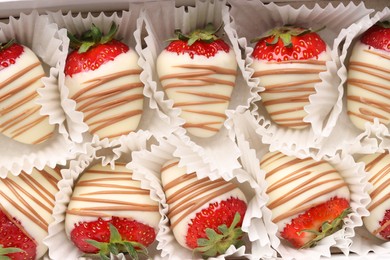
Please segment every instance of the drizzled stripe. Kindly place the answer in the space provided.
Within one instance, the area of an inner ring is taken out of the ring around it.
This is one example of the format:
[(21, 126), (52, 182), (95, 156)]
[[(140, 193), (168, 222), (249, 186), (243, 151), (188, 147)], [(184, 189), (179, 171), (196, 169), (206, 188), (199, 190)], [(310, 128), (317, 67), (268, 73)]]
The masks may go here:
[[(348, 93), (347, 98), (348, 102), (356, 102), (359, 113), (352, 111), (353, 106), (348, 106), (348, 115), (362, 119), (369, 122), (373, 122), (374, 118), (378, 118), (381, 123), (386, 124), (389, 122), (390, 104), (389, 106), (390, 96), (390, 88), (389, 84), (384, 84), (379, 81), (390, 81), (390, 69), (365, 62), (359, 61), (350, 61), (349, 69), (350, 73), (353, 71), (363, 73), (362, 79), (350, 77), (347, 82), (348, 84)], [(353, 89), (362, 89), (367, 92), (364, 96), (358, 96), (349, 94)], [(388, 60), (390, 60), (390, 56), (386, 55), (370, 50), (364, 50), (364, 51)], [(388, 101), (377, 101), (379, 98), (383, 100), (384, 97)], [(369, 99), (366, 97), (372, 95)]]
[[(139, 81), (134, 83), (130, 83), (118, 86), (108, 89), (97, 90), (105, 84), (108, 84), (121, 78), (140, 74), (141, 70), (135, 69), (133, 70), (127, 70), (115, 73), (94, 79), (91, 79), (81, 84), (86, 86), (75, 93), (71, 98), (76, 101), (77, 106), (77, 110), (83, 112), (84, 116), (84, 120), (88, 125), (92, 134), (97, 134), (112, 125), (142, 114), (142, 106), (135, 110), (123, 109), (122, 113), (116, 108), (125, 106), (130, 107), (134, 102), (138, 102), (144, 98), (142, 92), (143, 84)], [(113, 138), (133, 131), (136, 129), (129, 129), (125, 132), (124, 129), (117, 129), (114, 133), (108, 134), (99, 134), (99, 138)], [(135, 89), (136, 93), (130, 93), (130, 91), (134, 91)], [(105, 117), (101, 117), (103, 113), (105, 113)]]
[[(274, 122), (282, 126), (289, 127), (294, 127), (301, 128), (310, 124), (303, 121), (306, 113), (300, 113), (301, 115), (292, 117), (292, 112), (304, 112), (303, 108), (309, 103), (309, 96), (315, 93), (315, 84), (320, 83), (319, 73), (326, 71), (326, 61), (310, 60), (302, 60), (300, 61), (276, 62), (267, 62), (267, 64), (289, 64), (293, 63), (302, 64), (308, 64), (313, 65), (312, 68), (293, 68), (267, 69), (255, 71), (252, 77), (260, 77), (260, 81), (269, 76), (279, 75), (287, 77), (287, 75), (307, 75), (316, 78), (308, 79), (303, 78), (292, 82), (286, 79), (282, 82), (277, 83), (265, 84), (263, 86), (265, 90), (261, 93), (263, 100), (263, 104), (267, 109)], [(280, 104), (287, 104), (291, 107), (287, 109), (281, 105)], [(289, 97), (280, 97), (284, 93), (289, 93)]]
[[(34, 84), (39, 84), (43, 86), (40, 80), (46, 75), (42, 74), (36, 75), (27, 78), (11, 88), (5, 88), (19, 80), (40, 66), (40, 62), (38, 61), (24, 68), (12, 75), (8, 76), (8, 78), (0, 84), (0, 89), (6, 91), (0, 95), (0, 102), (10, 102), (1, 108), (1, 114), (4, 119), (9, 114), (10, 119), (1, 123), (0, 127), (0, 131), (9, 137), (15, 139), (48, 118), (46, 116), (42, 116), (39, 114), (40, 106), (35, 104), (27, 103), (29, 102), (37, 97), (36, 87), (33, 87)], [(44, 131), (33, 136), (31, 142), (33, 145), (44, 141), (48, 139), (52, 136), (52, 132), (48, 133)], [(23, 96), (13, 101), (9, 98), (23, 92)], [(11, 116), (11, 112), (16, 114)]]
[[(186, 124), (182, 127), (200, 129), (213, 132), (218, 132), (227, 116), (222, 113), (212, 111), (207, 107), (210, 105), (220, 105), (226, 108), (220, 110), (223, 111), (227, 108), (230, 100), (230, 95), (224, 95), (208, 92), (204, 87), (210, 86), (218, 84), (222, 88), (228, 88), (229, 93), (235, 85), (235, 76), (237, 72), (235, 70), (223, 68), (224, 67), (205, 65), (183, 64), (181, 65), (173, 66), (174, 68), (191, 69), (191, 71), (175, 73), (161, 76), (160, 80), (164, 89), (174, 91), (168, 93), (169, 98), (174, 95), (174, 93), (187, 95), (188, 97), (183, 96), (182, 100), (175, 100), (174, 107), (179, 107), (183, 109), (182, 112), (187, 112), (214, 117), (208, 121), (200, 122), (196, 121), (190, 117), (188, 118)], [(234, 76), (229, 80), (217, 78), (223, 75)], [(194, 97), (196, 101), (191, 101)], [(189, 87), (193, 87), (190, 91)], [(171, 79), (177, 79), (174, 81)]]
[[(5, 200), (14, 208), (29, 219), (33, 223), (34, 223), (45, 231), (48, 229), (48, 223), (42, 215), (42, 211), (46, 211), (50, 215), (54, 206), (54, 194), (45, 187), (47, 185), (51, 185), (53, 181), (57, 183), (61, 177), (59, 168), (55, 168), (49, 172), (45, 170), (39, 171), (34, 170), (33, 175), (29, 175), (25, 173), (21, 173), (19, 176), (11, 178), (0, 179), (1, 190), (0, 191), (0, 201)], [(36, 181), (37, 175), (41, 175), (44, 179), (45, 183), (40, 183)], [(0, 207), (7, 211), (11, 211), (8, 207), (6, 210), (2, 204)], [(55, 192), (59, 190), (55, 184)], [(12, 217), (18, 218), (18, 216), (11, 216)], [(26, 185), (29, 189), (24, 188)], [(31, 204), (30, 200), (35, 203)], [(26, 226), (28, 223), (24, 223)]]

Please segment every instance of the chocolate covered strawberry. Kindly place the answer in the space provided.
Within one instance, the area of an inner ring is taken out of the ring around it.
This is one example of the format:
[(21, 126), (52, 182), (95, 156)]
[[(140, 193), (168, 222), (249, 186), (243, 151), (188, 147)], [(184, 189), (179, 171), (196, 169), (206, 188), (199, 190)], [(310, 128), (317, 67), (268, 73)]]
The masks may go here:
[(76, 103), (76, 110), (81, 111), (84, 116), (84, 121), (89, 127), (89, 133), (98, 135), (101, 139), (106, 138), (113, 139), (127, 134), (136, 130), (139, 124), (143, 109), (143, 86), (139, 77), (141, 69), (138, 65), (138, 55), (124, 43), (114, 39), (118, 28), (114, 23), (106, 36), (94, 25), (79, 38), (79, 39), (69, 33), (70, 45), (73, 50), (67, 57), (65, 69), (65, 83), (69, 90), (69, 95)]
[(262, 36), (253, 40), (257, 42), (252, 54), (253, 62), (251, 66), (254, 70), (253, 77), (259, 77), (261, 86), (266, 90), (260, 93), (264, 105), (272, 120), (279, 125), (285, 127), (300, 129), (307, 127), (309, 123), (302, 121), (307, 114), (303, 107), (309, 104), (309, 96), (315, 93), (315, 85), (321, 81), (319, 73), (326, 71), (326, 61), (331, 60), (330, 53), (330, 49), (317, 33), (309, 29), (293, 26), (282, 26), (269, 31)]
[(368, 174), (368, 181), (372, 186), (369, 192), (371, 199), (371, 201), (367, 208), (371, 214), (363, 219), (363, 222), (368, 231), (379, 238), (385, 240), (390, 240), (390, 184), (390, 155), (387, 153), (377, 153), (364, 156), (357, 161), (365, 163), (365, 169)]
[(125, 253), (129, 253), (134, 258), (138, 257), (138, 254), (147, 254), (146, 247), (155, 241), (160, 215), (158, 209), (158, 203), (150, 198), (150, 191), (141, 188), (140, 182), (132, 180), (132, 172), (126, 168), (124, 164), (117, 163), (114, 170), (109, 166), (94, 165), (83, 173), (77, 182), (70, 200), (65, 220), (65, 228), (68, 235), (72, 242), (83, 252), (89, 254), (97, 254), (103, 259), (109, 259), (110, 252), (114, 254)]
[(157, 70), (159, 78), (163, 88), (169, 99), (173, 100), (174, 106), (181, 109), (181, 117), (186, 121), (184, 125), (188, 132), (194, 136), (206, 138), (215, 135), (221, 128), (226, 118), (225, 110), (228, 108), (237, 73), (237, 64), (234, 52), (230, 46), (224, 41), (215, 35), (216, 31), (210, 23), (204, 30), (196, 30), (188, 34), (184, 34), (178, 30), (176, 32), (176, 38), (172, 40), (168, 46), (162, 51), (157, 60)]
[(0, 260), (3, 254), (11, 259), (30, 259), (28, 260), (40, 259), (47, 252), (47, 247), (43, 244), (43, 240), (48, 234), (48, 226), (53, 221), (52, 212), (54, 205), (54, 196), (58, 190), (57, 183), (61, 178), (60, 169), (52, 169), (47, 167), (39, 171), (35, 169), (29, 174), (23, 172), (18, 176), (9, 175), (6, 179), (0, 179)]
[(45, 75), (41, 62), (31, 49), (12, 40), (6, 43), (0, 44), (0, 117), (0, 132), (6, 136), (22, 143), (31, 144), (38, 144), (44, 142), (52, 136), (54, 131), (54, 125), (49, 124), (48, 116), (44, 116), (40, 114), (41, 105), (36, 104), (36, 101), (39, 96), (37, 89), (44, 87), (42, 79)]
[(266, 173), (266, 180), (268, 184), (267, 192), (269, 199), (267, 206), (272, 212), (272, 221), (278, 225), (278, 233), (280, 237), (288, 241), (296, 248), (303, 248), (315, 246), (320, 240), (327, 236), (332, 234), (341, 229), (344, 223), (343, 219), (351, 212), (349, 204), (350, 198), (350, 193), (347, 185), (341, 176), (334, 167), (325, 161), (316, 161), (310, 158), (301, 159), (285, 155), (279, 152), (273, 152), (265, 155), (260, 162), (260, 166)]
[(170, 227), (178, 243), (182, 246), (200, 253), (205, 257), (216, 256), (225, 253), (228, 248), (233, 245), (237, 248), (242, 245), (241, 239), (243, 235), (241, 227), (245, 214), (247, 208), (246, 199), (242, 192), (235, 184), (227, 182), (222, 179), (212, 181), (207, 178), (198, 180), (196, 173), (186, 174), (185, 168), (178, 168), (178, 159), (174, 159), (165, 163), (161, 170), (161, 174), (162, 182), (169, 208), (168, 217), (170, 220)]
[(353, 124), (358, 128), (364, 130), (366, 122), (373, 123), (375, 118), (382, 124), (387, 125), (390, 123), (390, 112), (389, 108), (390, 96), (390, 91), (389, 87), (390, 83), (390, 50), (390, 22), (379, 22), (366, 31), (355, 44), (353, 48), (348, 67), (347, 94), (347, 106), (348, 114)]

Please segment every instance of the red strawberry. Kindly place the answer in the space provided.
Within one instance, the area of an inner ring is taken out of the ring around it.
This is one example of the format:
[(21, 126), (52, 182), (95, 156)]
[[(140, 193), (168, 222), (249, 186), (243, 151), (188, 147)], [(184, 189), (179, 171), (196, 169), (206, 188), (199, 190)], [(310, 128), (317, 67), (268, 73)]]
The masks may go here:
[(225, 111), (228, 107), (232, 91), (235, 84), (235, 80), (237, 71), (237, 65), (234, 52), (228, 44), (215, 35), (216, 31), (210, 23), (204, 30), (198, 29), (187, 35), (178, 30), (175, 32), (177, 36), (160, 54), (157, 60), (157, 70), (160, 81), (169, 99), (173, 100), (175, 107), (181, 108), (181, 116), (186, 122), (184, 125), (188, 132), (194, 136), (206, 138), (215, 135), (221, 128), (226, 118)]
[(292, 220), (289, 224), (287, 224), (281, 233), (281, 236), (292, 244), (295, 248), (304, 248), (314, 246), (319, 241), (325, 237), (337, 231), (342, 227), (344, 218), (350, 213), (349, 208), (349, 202), (345, 199), (337, 198), (333, 198), (323, 203), (311, 208)]
[(22, 143), (31, 144), (38, 144), (43, 142), (50, 138), (54, 131), (54, 125), (49, 124), (48, 116), (42, 116), (39, 112), (41, 106), (35, 103), (38, 96), (37, 89), (44, 87), (42, 80), (45, 74), (40, 61), (36, 55), (27, 47), (15, 42), (15, 40), (11, 40), (4, 44), (0, 44), (0, 80), (2, 83), (0, 90), (0, 132), (6, 136)]
[(271, 30), (259, 38), (255, 39), (257, 43), (252, 54), (254, 60), (251, 66), (255, 71), (252, 77), (259, 77), (261, 85), (266, 89), (260, 94), (263, 100), (263, 104), (267, 110), (272, 120), (281, 126), (300, 129), (310, 125), (302, 120), (307, 114), (304, 110), (304, 106), (309, 105), (309, 96), (315, 93), (314, 85), (321, 81), (319, 77), (319, 73), (326, 70), (326, 61), (331, 59), (327, 45), (318, 34), (310, 29), (292, 26), (283, 26)]
[(14, 64), (15, 64), (16, 60), (23, 52), (24, 47), (17, 43), (16, 44), (14, 39), (4, 44), (0, 44), (0, 70), (1, 70)]
[(70, 45), (73, 50), (67, 57), (65, 68), (65, 83), (69, 89), (70, 93), (70, 98), (76, 102), (76, 109), (84, 114), (84, 121), (89, 127), (90, 133), (98, 135), (101, 139), (106, 138), (112, 139), (129, 133), (137, 129), (142, 114), (143, 102), (143, 86), (139, 77), (141, 69), (138, 65), (138, 55), (125, 44), (113, 38), (119, 28), (114, 23), (106, 36), (94, 25), (78, 39), (69, 32), (69, 37), (71, 41)]
[(281, 237), (289, 241), (294, 247), (308, 247), (313, 246), (324, 237), (334, 233), (342, 227), (343, 223), (343, 218), (350, 213), (349, 206), (349, 202), (351, 195), (347, 184), (335, 167), (325, 160), (315, 160), (309, 157), (304, 159), (297, 158), (293, 156), (288, 156), (279, 152), (271, 152), (264, 155), (260, 163), (260, 167), (266, 172), (267, 192), (269, 199), (267, 206), (272, 212), (272, 220), (278, 227), (278, 231)]
[[(26, 234), (20, 226), (20, 222), (15, 218), (11, 219), (2, 211), (0, 209), (0, 259), (29, 259), (34, 260), (36, 257), (36, 248), (37, 246), (35, 242), (31, 237)], [(10, 258), (4, 258), (8, 256)]]
[(383, 21), (385, 22), (380, 22), (376, 24), (369, 29), (363, 34), (361, 38), (361, 42), (370, 46), (377, 49), (384, 50), (390, 52), (390, 22), (388, 21)]
[(170, 220), (170, 226), (177, 241), (182, 246), (200, 253), (206, 257), (214, 256), (222, 254), (232, 245), (238, 248), (242, 245), (241, 239), (243, 235), (241, 227), (247, 207), (245, 196), (236, 185), (220, 179), (213, 181), (207, 178), (198, 180), (195, 173), (187, 174), (185, 168), (179, 168), (177, 158), (168, 162), (162, 167), (161, 176), (164, 190), (166, 195), (169, 208), (168, 216)]
[(382, 237), (387, 240), (390, 240), (390, 224), (389, 226), (390, 218), (390, 209), (389, 209), (385, 211), (385, 214), (383, 218), (379, 223), (380, 227), (383, 227), (379, 233), (381, 237)]
[(123, 252), (130, 253), (134, 260), (138, 255), (138, 253), (147, 254), (146, 247), (153, 243), (155, 240), (155, 230), (149, 226), (136, 221), (124, 218), (113, 217), (109, 220), (104, 220), (100, 218), (95, 221), (78, 223), (71, 232), (71, 239), (76, 246), (83, 252), (93, 254), (98, 254), (104, 259), (109, 259), (108, 255), (111, 253), (116, 254)]
[(90, 167), (82, 174), (76, 184), (71, 198), (69, 203), (65, 221), (65, 227), (70, 239), (82, 252), (99, 254), (103, 257), (108, 257), (110, 252), (117, 254), (120, 252), (127, 252), (136, 256), (137, 254), (134, 249), (140, 251), (137, 253), (145, 253), (147, 246), (154, 242), (159, 221), (161, 217), (158, 210), (158, 203), (150, 198), (150, 191), (143, 189), (140, 182), (132, 179), (132, 172), (124, 166), (125, 164), (117, 162), (114, 170), (109, 166), (104, 166), (97, 164)]
[(377, 23), (361, 35), (360, 41), (356, 41), (352, 51), (348, 65), (347, 106), (348, 114), (353, 124), (362, 131), (366, 129), (366, 123), (373, 123), (376, 119), (384, 125), (390, 124), (390, 112), (388, 109), (390, 91), (388, 87), (390, 83), (389, 78), (390, 74), (388, 68), (390, 64), (389, 60), (390, 42), (390, 22), (386, 21)]

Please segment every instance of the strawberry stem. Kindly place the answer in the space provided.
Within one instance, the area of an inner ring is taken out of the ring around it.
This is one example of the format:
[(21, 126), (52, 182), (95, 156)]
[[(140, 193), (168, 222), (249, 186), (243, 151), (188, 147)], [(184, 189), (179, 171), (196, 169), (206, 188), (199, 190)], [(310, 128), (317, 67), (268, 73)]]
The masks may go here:
[(325, 221), (322, 225), (319, 231), (317, 230), (304, 229), (298, 232), (299, 236), (302, 232), (306, 232), (311, 233), (317, 235), (313, 239), (304, 244), (301, 248), (307, 248), (314, 247), (319, 241), (328, 236), (331, 235), (341, 229), (344, 224), (343, 220), (348, 214), (352, 212), (351, 208), (346, 208), (348, 209), (343, 210), (341, 214), (331, 222)]
[(240, 221), (241, 217), (239, 213), (236, 212), (233, 220), (229, 228), (224, 224), (219, 226), (218, 229), (219, 233), (212, 229), (208, 227), (205, 231), (207, 238), (199, 238), (197, 241), (198, 247), (194, 249), (194, 253), (198, 252), (201, 253), (204, 258), (216, 256), (225, 253), (228, 248), (232, 245), (238, 248), (243, 244), (241, 240), (243, 233), (240, 227), (237, 227), (237, 225)]
[(114, 225), (110, 223), (109, 225), (110, 233), (110, 237), (109, 242), (99, 242), (94, 240), (88, 239), (85, 240), (86, 242), (99, 249), (99, 253), (90, 255), (91, 256), (97, 256), (101, 258), (99, 259), (105, 260), (109, 260), (110, 253), (117, 255), (120, 253), (128, 253), (131, 259), (138, 260), (139, 258), (139, 253), (148, 257), (148, 253), (146, 247), (140, 243), (136, 242), (128, 241), (123, 240), (118, 230)]
[(286, 25), (272, 29), (268, 31), (264, 34), (251, 40), (250, 42), (252, 43), (257, 42), (261, 40), (266, 38), (273, 37), (273, 38), (272, 42), (266, 42), (267, 47), (268, 46), (277, 44), (280, 38), (282, 41), (284, 46), (289, 48), (293, 47), (293, 45), (291, 41), (291, 37), (294, 36), (300, 36), (304, 35), (308, 33), (322, 31), (325, 27), (325, 26), (318, 29), (304, 28), (289, 25)]
[(0, 258), (1, 260), (5, 260), (12, 259), (9, 257), (5, 255), (16, 253), (26, 252), (25, 251), (19, 248), (14, 247), (10, 247), (4, 248), (3, 245), (0, 244)]
[(13, 45), (16, 41), (15, 39), (12, 39), (7, 42), (5, 43), (0, 43), (0, 51), (2, 51), (8, 48)]
[(78, 50), (79, 53), (84, 53), (90, 49), (91, 48), (100, 44), (104, 44), (110, 42), (114, 37), (118, 30), (118, 26), (113, 22), (108, 33), (105, 36), (98, 27), (93, 24), (92, 23), (91, 29), (83, 33), (79, 38), (69, 32), (68, 33), (68, 37), (70, 41), (70, 48), (75, 49), (73, 50)]
[(169, 41), (180, 40), (187, 42), (188, 46), (192, 46), (195, 42), (200, 41), (207, 43), (211, 43), (219, 39), (215, 34), (222, 28), (222, 23), (216, 30), (212, 23), (208, 23), (205, 27), (204, 29), (197, 29), (188, 34), (186, 34), (182, 33), (180, 29), (176, 29), (175, 32), (176, 37), (172, 39), (169, 39)]

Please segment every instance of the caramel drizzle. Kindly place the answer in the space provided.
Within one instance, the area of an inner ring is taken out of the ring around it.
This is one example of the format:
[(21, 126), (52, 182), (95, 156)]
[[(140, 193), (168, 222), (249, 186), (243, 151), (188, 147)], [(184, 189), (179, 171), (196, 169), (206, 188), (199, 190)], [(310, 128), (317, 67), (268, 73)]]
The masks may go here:
[[(383, 161), (386, 162), (389, 158), (389, 153), (384, 153), (378, 155), (369, 162), (366, 163), (365, 170), (371, 174), (370, 179), (369, 177), (369, 182), (375, 186), (373, 190), (370, 192), (370, 196), (373, 202), (369, 205), (368, 210), (371, 211), (377, 207), (390, 198), (390, 194), (385, 194), (380, 197), (379, 196), (384, 189), (390, 184), (390, 178), (386, 178), (390, 172), (390, 164), (385, 163), (383, 167), (374, 171), (374, 167)], [(381, 182), (383, 182), (379, 185), (376, 185)]]
[[(134, 70), (127, 70), (89, 80), (82, 84), (88, 85), (75, 93), (71, 98), (75, 100), (77, 104), (77, 109), (84, 113), (84, 120), (89, 126), (91, 134), (94, 134), (104, 130), (112, 125), (128, 119), (128, 118), (138, 116), (142, 114), (142, 109), (133, 110), (129, 110), (121, 112), (113, 112), (118, 107), (126, 105), (130, 106), (132, 103), (144, 99), (142, 94), (125, 94), (132, 90), (142, 88), (143, 86), (142, 82), (131, 83), (114, 87), (114, 88), (97, 91), (97, 89), (103, 85), (109, 83), (122, 77), (126, 77), (140, 74), (141, 70), (136, 69)], [(123, 129), (118, 129), (112, 134), (99, 134), (100, 138), (113, 138), (133, 131), (136, 129), (131, 129), (123, 131)], [(111, 113), (111, 115), (100, 119), (96, 119), (104, 112)]]
[[(387, 92), (390, 90), (390, 86), (372, 81), (373, 80), (368, 80), (356, 78), (350, 78), (347, 80), (348, 85), (363, 89), (373, 94), (375, 98), (366, 98), (362, 96), (347, 95), (347, 100), (357, 102), (359, 107), (359, 114), (348, 109), (348, 115), (362, 119), (369, 122), (373, 122), (374, 118), (378, 118), (381, 123), (386, 124), (389, 122), (390, 118), (386, 114), (390, 113), (390, 104), (389, 106), (390, 94)], [(389, 69), (364, 62), (354, 61), (350, 61), (349, 70), (363, 73), (384, 80), (390, 81), (390, 71)], [(390, 60), (390, 56), (386, 55), (370, 50), (363, 50), (366, 52), (376, 55), (385, 59)], [(387, 98), (387, 102), (380, 102), (376, 100), (376, 97), (383, 97)], [(367, 108), (361, 107), (365, 105), (371, 106)]]
[[(42, 211), (45, 211), (51, 215), (54, 204), (54, 194), (47, 189), (43, 183), (39, 183), (36, 181), (36, 177), (22, 172), (19, 176), (13, 179), (11, 178), (0, 179), (0, 184), (4, 185), (0, 192), (0, 196), (21, 213), (30, 219), (31, 221), (44, 230), (47, 231), (49, 223), (42, 217)], [(48, 184), (53, 186), (53, 182), (55, 183), (54, 187), (56, 192), (58, 190), (57, 183), (61, 177), (59, 168), (56, 168), (49, 172), (45, 170), (38, 171), (34, 171), (34, 174), (41, 175)], [(22, 183), (31, 189), (32, 193), (23, 188)], [(34, 202), (37, 205), (30, 205), (30, 200)], [(9, 216), (12, 218), (14, 217), (18, 220), (18, 216)], [(4, 208), (1, 204), (0, 208)]]
[[(163, 187), (165, 194), (171, 189), (185, 183), (185, 185), (177, 190), (173, 194), (167, 195), (167, 202), (169, 205), (168, 217), (171, 222), (171, 228), (174, 228), (178, 223), (205, 204), (217, 197), (229, 192), (237, 187), (234, 184), (226, 182), (222, 178), (215, 181), (211, 181), (207, 178), (197, 179), (196, 173), (182, 175), (174, 179)], [(178, 165), (178, 161), (162, 168), (162, 172), (163, 172), (172, 167)], [(182, 214), (177, 219), (173, 220), (173, 218), (179, 214)], [(216, 189), (216, 190), (209, 194), (206, 192)]]
[[(315, 93), (314, 85), (322, 81), (319, 77), (315, 79), (301, 80), (297, 81), (265, 85), (263, 94), (268, 96), (263, 99), (263, 104), (267, 109), (274, 122), (282, 126), (300, 128), (305, 127), (310, 124), (303, 121), (304, 116), (291, 117), (291, 113), (302, 111), (304, 107), (309, 103), (309, 96)], [(293, 74), (297, 75), (302, 74), (313, 74), (317, 75), (322, 72), (327, 71), (323, 68), (326, 64), (326, 61), (311, 60), (299, 60), (295, 61), (266, 62), (272, 64), (290, 64), (288, 63), (309, 64), (322, 67), (317, 69), (315, 68), (310, 69), (304, 68), (293, 68), (275, 69), (256, 71), (254, 72), (253, 77), (263, 77), (273, 75), (280, 75)], [(280, 109), (277, 105), (287, 103), (292, 107), (288, 109), (280, 107)], [(280, 98), (280, 93), (291, 93), (291, 96), (284, 98)], [(272, 109), (268, 107), (273, 105)]]
[[(118, 171), (109, 169), (105, 170), (99, 170), (91, 169), (83, 174), (84, 179), (79, 181), (76, 185), (76, 187), (84, 187), (97, 188), (96, 191), (80, 193), (76, 196), (74, 193), (70, 201), (76, 201), (80, 202), (79, 207), (71, 208), (67, 209), (67, 214), (81, 216), (102, 217), (111, 216), (107, 211), (143, 211), (154, 212), (158, 211), (158, 205), (137, 203), (130, 201), (128, 195), (150, 196), (150, 191), (132, 185), (131, 175), (133, 173), (119, 170)], [(105, 195), (119, 195), (112, 199), (108, 199)]]
[[(220, 87), (231, 88), (235, 86), (235, 81), (218, 79), (216, 76), (221, 75), (228, 75), (235, 76), (237, 72), (234, 70), (217, 66), (188, 64), (174, 66), (174, 67), (194, 70), (192, 71), (165, 75), (160, 77), (160, 80), (165, 90), (171, 89), (177, 93), (184, 94), (196, 97), (198, 101), (193, 101), (175, 102), (174, 107), (182, 108), (182, 112), (190, 113), (215, 117), (209, 121), (195, 123), (191, 118), (187, 120), (183, 127), (201, 129), (213, 132), (218, 132), (220, 127), (226, 118), (226, 115), (221, 113), (216, 113), (207, 108), (208, 105), (213, 104), (221, 104), (227, 107), (230, 100), (230, 96), (223, 95), (207, 92), (195, 89), (190, 91), (186, 88), (191, 87), (205, 87), (216, 84), (223, 85)], [(172, 83), (165, 80), (177, 79), (177, 82)], [(197, 106), (192, 108), (185, 108), (190, 106)], [(180, 90), (183, 88), (187, 90)], [(191, 97), (188, 98), (190, 101)]]
[[(299, 201), (296, 205), (292, 205), (285, 213), (273, 216), (273, 221), (277, 222), (295, 215), (312, 207), (312, 200), (347, 186), (347, 185), (341, 177), (337, 175), (333, 177), (328, 176), (338, 171), (331, 169), (319, 172), (313, 170), (318, 166), (327, 162), (323, 161), (315, 161), (310, 158), (300, 159), (286, 156), (278, 152), (277, 153), (268, 155), (262, 160), (260, 165), (265, 169), (270, 168), (266, 174), (266, 180), (270, 178), (270, 176), (280, 173), (292, 166), (297, 167), (296, 170), (289, 172), (288, 176), (279, 178), (278, 181), (271, 183), (267, 189), (267, 193), (273, 192), (277, 194), (275, 198), (271, 200), (267, 206), (272, 209), (282, 206), (290, 202), (295, 198), (304, 194), (306, 195), (306, 199)], [(322, 185), (329, 184), (332, 183), (331, 187), (324, 189), (318, 189)], [(277, 165), (276, 167), (272, 169), (272, 164)], [(278, 190), (283, 190), (283, 192), (278, 192)], [(289, 190), (286, 190), (287, 186)]]
[[(29, 91), (22, 97), (12, 103), (1, 109), (0, 115), (5, 116), (11, 113), (18, 113), (9, 117), (11, 118), (0, 125), (0, 131), (9, 137), (14, 138), (14, 139), (28, 131), (32, 128), (40, 123), (48, 117), (39, 115), (40, 106), (36, 105), (27, 105), (28, 102), (36, 98), (38, 94), (35, 89), (28, 90), (31, 86), (40, 80), (45, 74), (40, 74), (23, 82), (19, 85), (8, 90), (4, 93), (0, 95), (0, 102), (6, 102), (9, 98), (22, 91)], [(40, 66), (40, 62), (36, 62), (24, 68), (11, 76), (0, 84), (0, 89), (2, 90), (23, 76), (39, 66)], [(37, 135), (32, 138), (31, 143), (35, 144), (40, 143), (50, 138), (53, 133), (48, 133), (42, 132), (41, 135)]]

